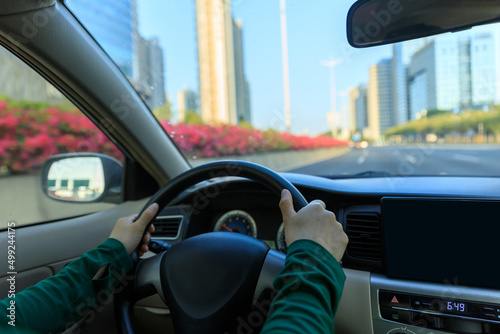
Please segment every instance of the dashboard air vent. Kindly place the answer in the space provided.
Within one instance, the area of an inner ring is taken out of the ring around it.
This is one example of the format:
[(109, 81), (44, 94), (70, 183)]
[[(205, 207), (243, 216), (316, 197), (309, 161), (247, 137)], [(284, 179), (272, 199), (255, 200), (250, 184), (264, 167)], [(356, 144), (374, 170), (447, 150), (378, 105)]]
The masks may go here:
[(179, 236), (180, 232), (181, 224), (184, 216), (157, 216), (153, 223), (155, 228), (155, 232), (151, 235), (154, 237), (158, 237), (171, 239), (175, 239)]
[(351, 212), (346, 215), (346, 233), (349, 238), (349, 243), (347, 248), (347, 252), (350, 257), (359, 259), (377, 261), (382, 261), (382, 245), (381, 236), (380, 215), (375, 212)]

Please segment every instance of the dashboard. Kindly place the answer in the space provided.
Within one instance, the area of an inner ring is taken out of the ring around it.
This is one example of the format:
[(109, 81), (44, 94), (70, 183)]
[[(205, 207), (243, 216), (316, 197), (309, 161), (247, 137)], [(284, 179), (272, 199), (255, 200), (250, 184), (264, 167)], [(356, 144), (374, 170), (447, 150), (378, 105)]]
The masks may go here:
[[(328, 210), (334, 212), (349, 237), (349, 243), (342, 261), (347, 278), (345, 289), (336, 318), (336, 333), (402, 334), (407, 333), (500, 333), (500, 276), (497, 272), (496, 256), (500, 223), (497, 217), (500, 210), (500, 179), (492, 178), (429, 177), (341, 179), (335, 180), (296, 174), (282, 174), (299, 189), (308, 201), (318, 198), (325, 202)], [(174, 225), (156, 233), (153, 238), (162, 238), (174, 243), (198, 234), (215, 231), (238, 232), (258, 238), (277, 250), (286, 253), (281, 215), (278, 205), (280, 197), (263, 186), (252, 181), (235, 178), (222, 178), (204, 182), (184, 192), (160, 213), (154, 225)]]

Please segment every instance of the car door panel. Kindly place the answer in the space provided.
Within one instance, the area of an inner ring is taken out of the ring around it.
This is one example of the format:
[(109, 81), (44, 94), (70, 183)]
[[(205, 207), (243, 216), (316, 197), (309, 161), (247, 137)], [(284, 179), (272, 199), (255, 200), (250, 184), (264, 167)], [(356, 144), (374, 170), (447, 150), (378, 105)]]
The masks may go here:
[[(48, 223), (23, 227), (15, 230), (16, 260), (15, 264), (18, 274), (26, 273), (30, 277), (29, 271), (33, 270), (32, 275), (39, 277), (49, 274), (53, 274), (62, 269), (64, 264), (78, 257), (85, 252), (94, 248), (108, 237), (117, 219), (136, 213), (145, 205), (146, 200), (126, 202), (107, 210), (79, 217)], [(0, 236), (0, 244), (7, 245), (8, 231), (1, 231)], [(0, 272), (9, 272), (7, 260), (0, 264)], [(45, 270), (34, 270), (37, 268), (52, 268)], [(26, 279), (35, 282), (36, 279)]]

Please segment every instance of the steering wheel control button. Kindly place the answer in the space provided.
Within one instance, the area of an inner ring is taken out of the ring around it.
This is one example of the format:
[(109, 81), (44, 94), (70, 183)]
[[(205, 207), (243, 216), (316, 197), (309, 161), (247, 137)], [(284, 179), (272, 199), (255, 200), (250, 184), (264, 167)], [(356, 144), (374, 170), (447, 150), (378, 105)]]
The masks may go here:
[(381, 307), (380, 309), (381, 317), (384, 319), (400, 323), (406, 324), (410, 324), (410, 311), (393, 309), (394, 308), (388, 307)]
[(391, 307), (403, 308), (408, 309), (410, 308), (410, 296), (407, 294), (380, 290), (379, 292), (379, 296), (380, 306)]

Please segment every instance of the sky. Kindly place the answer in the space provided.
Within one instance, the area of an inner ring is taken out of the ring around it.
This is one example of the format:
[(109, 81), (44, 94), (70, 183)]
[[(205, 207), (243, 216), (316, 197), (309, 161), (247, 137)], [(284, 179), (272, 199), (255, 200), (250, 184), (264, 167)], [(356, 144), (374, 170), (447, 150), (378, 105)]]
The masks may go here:
[[(331, 109), (330, 69), (322, 65), (322, 61), (341, 58), (342, 62), (335, 68), (337, 100), (336, 107), (340, 113), (339, 120), (347, 124), (348, 118), (347, 114), (348, 104), (347, 89), (368, 81), (368, 68), (382, 59), (392, 57), (392, 46), (384, 46), (361, 50), (350, 47), (347, 42), (345, 29), (347, 11), (353, 0), (287, 0), (287, 25), (292, 123), (292, 132), (314, 135), (330, 130), (326, 116)], [(282, 51), (279, 0), (232, 0), (233, 17), (243, 20), (243, 39), (245, 70), (246, 76), (250, 84), (252, 112), (252, 123), (256, 128), (263, 129), (272, 128), (284, 131)], [(164, 53), (166, 88), (174, 109), (177, 110), (177, 92), (186, 87), (198, 92), (196, 29), (194, 0), (137, 0), (139, 32), (147, 38), (158, 37)]]

